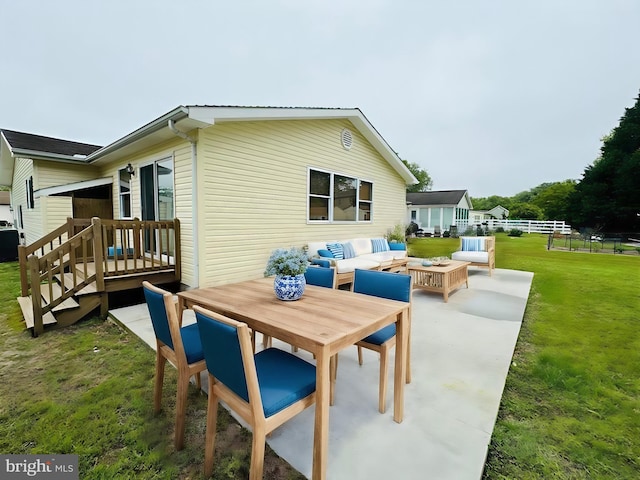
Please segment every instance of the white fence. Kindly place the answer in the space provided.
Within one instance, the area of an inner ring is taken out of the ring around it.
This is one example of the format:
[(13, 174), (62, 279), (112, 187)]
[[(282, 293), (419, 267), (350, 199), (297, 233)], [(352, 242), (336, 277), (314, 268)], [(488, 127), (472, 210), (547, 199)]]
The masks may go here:
[(499, 227), (501, 227), (507, 232), (513, 229), (517, 229), (527, 233), (548, 233), (558, 232), (562, 234), (571, 234), (571, 226), (562, 221), (547, 221), (525, 220), (501, 220), (493, 219), (491, 220), (486, 220), (488, 229), (493, 230)]

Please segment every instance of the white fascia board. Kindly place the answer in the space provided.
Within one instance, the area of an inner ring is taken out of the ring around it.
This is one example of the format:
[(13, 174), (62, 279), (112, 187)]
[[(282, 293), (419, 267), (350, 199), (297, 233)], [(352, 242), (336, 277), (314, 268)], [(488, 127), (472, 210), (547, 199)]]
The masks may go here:
[(60, 154), (24, 149), (19, 149), (15, 148), (11, 150), (14, 157), (44, 160), (50, 160), (68, 163), (83, 164), (87, 163), (86, 156), (76, 156)]
[(87, 157), (88, 162), (92, 162), (103, 156), (116, 151), (121, 148), (137, 141), (154, 132), (168, 127), (168, 121), (172, 120), (176, 121), (180, 119), (188, 117), (188, 109), (182, 106), (180, 106), (125, 136), (106, 146), (94, 152)]
[(41, 189), (34, 191), (34, 197), (37, 198), (75, 191), (94, 187), (113, 184), (113, 177), (104, 177), (102, 178), (79, 182), (51, 187)]

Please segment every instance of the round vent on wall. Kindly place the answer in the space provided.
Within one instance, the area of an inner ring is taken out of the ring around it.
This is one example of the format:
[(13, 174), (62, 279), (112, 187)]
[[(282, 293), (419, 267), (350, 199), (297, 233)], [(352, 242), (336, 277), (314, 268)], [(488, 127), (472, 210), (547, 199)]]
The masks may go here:
[(341, 133), (341, 139), (342, 145), (346, 150), (350, 150), (352, 146), (353, 142), (353, 137), (351, 131), (347, 129), (343, 129)]

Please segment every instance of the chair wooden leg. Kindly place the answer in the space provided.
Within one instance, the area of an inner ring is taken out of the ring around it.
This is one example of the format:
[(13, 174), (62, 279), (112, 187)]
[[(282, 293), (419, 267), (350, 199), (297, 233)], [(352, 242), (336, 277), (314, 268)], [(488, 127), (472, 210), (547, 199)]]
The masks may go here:
[(363, 366), (363, 358), (362, 351), (362, 347), (359, 346), (357, 347), (358, 351), (358, 359), (360, 367), (362, 364)]
[(202, 386), (201, 381), (201, 373), (199, 372), (198, 371), (195, 375), (195, 383), (198, 390), (201, 391)]
[(161, 355), (159, 345), (156, 354), (156, 369), (155, 374), (154, 397), (154, 412), (159, 412), (161, 408), (162, 393), (164, 373), (164, 370), (166, 362), (166, 358)]
[(185, 420), (186, 416), (186, 407), (189, 382), (190, 378), (187, 372), (179, 372), (178, 375), (176, 405), (176, 415), (175, 438), (175, 442), (174, 440), (176, 450), (182, 450), (184, 445)]
[(388, 366), (389, 348), (383, 347), (380, 352), (380, 370), (379, 393), (379, 413), (385, 413), (386, 409), (387, 374)]
[(208, 402), (205, 439), (205, 453), (204, 470), (205, 478), (209, 478), (213, 472), (214, 460), (215, 444), (217, 424), (218, 404), (218, 399), (213, 390), (214, 379), (209, 375)]
[(264, 459), (265, 451), (265, 444), (266, 438), (264, 425), (260, 424), (254, 424), (253, 429), (252, 451), (251, 455), (250, 476), (249, 475), (250, 480), (262, 480), (263, 476)]

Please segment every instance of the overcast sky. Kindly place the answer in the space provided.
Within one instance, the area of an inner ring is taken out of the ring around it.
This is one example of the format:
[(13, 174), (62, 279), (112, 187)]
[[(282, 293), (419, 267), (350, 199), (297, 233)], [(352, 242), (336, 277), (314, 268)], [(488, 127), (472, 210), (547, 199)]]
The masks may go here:
[(150, 0), (104, 1), (74, 0), (0, 0), (0, 127), (102, 145), (108, 144), (182, 104), (332, 107), (358, 107), (401, 158), (420, 164), (434, 179), (433, 190), (468, 189), (472, 197), (511, 195), (546, 182), (580, 179), (585, 167), (598, 158), (602, 135), (609, 133), (640, 92), (640, 0), (461, 0), (441, 1), (417, 0), (268, 0), (258, 1)]

